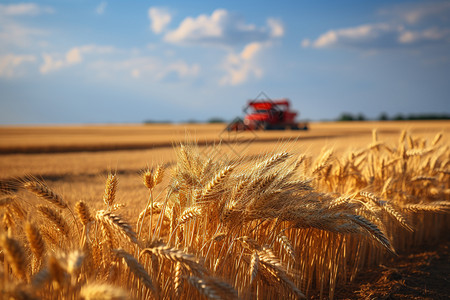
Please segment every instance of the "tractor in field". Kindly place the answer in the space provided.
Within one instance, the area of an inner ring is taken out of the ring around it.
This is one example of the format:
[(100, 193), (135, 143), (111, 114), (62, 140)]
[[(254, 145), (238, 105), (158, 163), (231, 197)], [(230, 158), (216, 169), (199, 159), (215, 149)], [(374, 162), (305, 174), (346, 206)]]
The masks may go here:
[(290, 109), (290, 101), (285, 98), (277, 100), (272, 100), (266, 96), (266, 99), (260, 100), (256, 99), (248, 101), (247, 105), (243, 110), (246, 115), (243, 120), (239, 118), (236, 119), (227, 126), (227, 131), (258, 130), (284, 130), (288, 129), (295, 130), (308, 130), (308, 126), (307, 123), (297, 123), (295, 119), (298, 114), (297, 112)]

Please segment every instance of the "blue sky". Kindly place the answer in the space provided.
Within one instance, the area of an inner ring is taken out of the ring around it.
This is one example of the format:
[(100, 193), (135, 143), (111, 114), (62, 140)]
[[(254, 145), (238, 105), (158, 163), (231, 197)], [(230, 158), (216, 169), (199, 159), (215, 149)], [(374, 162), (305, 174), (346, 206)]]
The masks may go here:
[(240, 115), (247, 100), (263, 91), (271, 98), (290, 98), (301, 119), (320, 120), (337, 118), (342, 112), (361, 113), (370, 118), (376, 118), (384, 111), (389, 115), (419, 113), (450, 113), (450, 1), (272, 1), (265, 3), (261, 1), (180, 1), (53, 1), (33, 2), (0, 1), (0, 124), (121, 123), (137, 123), (147, 120), (171, 120), (177, 122), (194, 119), (199, 120), (220, 117), (228, 120)]

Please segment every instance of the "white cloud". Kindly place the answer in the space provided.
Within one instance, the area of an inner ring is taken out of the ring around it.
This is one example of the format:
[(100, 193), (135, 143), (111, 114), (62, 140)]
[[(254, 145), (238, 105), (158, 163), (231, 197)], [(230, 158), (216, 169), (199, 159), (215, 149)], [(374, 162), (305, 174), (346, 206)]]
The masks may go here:
[(62, 68), (81, 63), (83, 60), (83, 55), (88, 54), (105, 54), (114, 52), (116, 48), (109, 46), (85, 45), (78, 47), (74, 47), (67, 51), (64, 57), (60, 55), (43, 54), (43, 59), (44, 61), (40, 68), (40, 73), (44, 74), (61, 69)]
[(14, 4), (4, 5), (0, 4), (0, 15), (9, 16), (15, 16), (26, 15), (30, 16), (37, 15), (45, 13), (52, 13), (54, 12), (53, 8), (49, 7), (40, 6), (34, 3), (22, 3), (20, 4)]
[(418, 46), (423, 44), (436, 43), (450, 43), (450, 29), (440, 29), (435, 27), (426, 29), (407, 29), (401, 25), (394, 25), (385, 23), (379, 24), (369, 24), (348, 28), (331, 30), (321, 35), (313, 41), (305, 38), (302, 42), (302, 47), (325, 48), (352, 48), (357, 49), (370, 50), (399, 47), (414, 46)]
[(321, 35), (314, 41), (310, 42), (306, 39), (302, 44), (305, 46), (311, 46), (315, 48), (347, 47), (358, 47), (369, 48), (374, 45), (380, 45), (380, 43), (395, 43), (400, 29), (401, 28), (382, 23), (383, 24), (371, 24), (361, 25), (356, 27), (333, 30), (331, 30)]
[(12, 50), (9, 46), (27, 47), (36, 42), (36, 38), (47, 34), (47, 31), (34, 27), (30, 27), (22, 24), (17, 20), (21, 17), (32, 16), (48, 13), (52, 13), (55, 11), (50, 7), (41, 6), (34, 3), (22, 3), (20, 4), (14, 4), (4, 5), (0, 4), (0, 51), (7, 52)]
[(398, 48), (419, 50), (419, 47), (424, 46), (436, 45), (441, 46), (450, 44), (450, 2), (437, 2), (421, 3), (416, 4), (402, 4), (381, 12), (381, 16), (391, 18), (381, 23), (367, 24), (346, 28), (332, 29), (318, 36), (315, 40), (305, 39), (301, 42), (302, 47), (323, 48), (351, 48), (371, 52), (389, 48)]
[(167, 26), (171, 22), (172, 18), (171, 14), (170, 14), (166, 8), (151, 7), (148, 11), (148, 16), (150, 20), (151, 24), (150, 23), (150, 28), (154, 33), (159, 34), (163, 32)]
[(227, 56), (223, 65), (223, 67), (227, 74), (223, 76), (220, 82), (221, 85), (238, 85), (243, 83), (250, 79), (250, 77), (261, 78), (263, 74), (262, 69), (256, 59), (257, 55), (261, 52), (265, 45), (256, 41), (245, 46), (241, 53), (238, 54), (232, 53)]
[(262, 42), (267, 41), (275, 37), (281, 37), (284, 33), (284, 28), (280, 21), (273, 19), (268, 19), (266, 27), (258, 27), (252, 24), (246, 24), (242, 17), (236, 14), (230, 13), (224, 9), (217, 9), (210, 15), (200, 15), (195, 18), (189, 17), (185, 18), (176, 29), (167, 33), (164, 38), (167, 42), (176, 44), (197, 45), (232, 46), (246, 44), (253, 42)]
[(418, 44), (423, 43), (438, 42), (444, 40), (450, 41), (450, 29), (445, 29), (431, 28), (426, 30), (416, 31), (406, 30), (400, 33), (398, 41), (402, 44)]
[(284, 28), (283, 24), (279, 20), (271, 18), (270, 17), (267, 21), (267, 23), (268, 25), (271, 30), (271, 36), (274, 37), (282, 37), (284, 34)]
[(107, 6), (107, 2), (106, 1), (102, 1), (97, 7), (96, 9), (96, 13), (99, 15), (103, 15), (105, 11)]
[(67, 52), (66, 55), (66, 62), (69, 64), (74, 64), (79, 63), (82, 61), (81, 52), (80, 48), (73, 48)]
[(14, 46), (25, 47), (29, 46), (36, 37), (44, 36), (48, 33), (43, 30), (24, 26), (16, 22), (7, 20), (0, 21), (0, 49), (4, 48), (8, 46)]
[(433, 22), (440, 21), (446, 22), (450, 21), (450, 2), (441, 2), (431, 1), (427, 3), (421, 2), (418, 4), (407, 4), (399, 5), (388, 10), (382, 10), (381, 15), (391, 16), (396, 19), (400, 19), (410, 24), (417, 24), (421, 22), (432, 20)]
[(40, 71), (43, 75), (44, 74), (54, 71), (55, 71), (63, 67), (68, 64), (65, 61), (56, 59), (51, 55), (49, 54), (44, 54), (42, 55), (44, 62), (40, 67)]
[(36, 61), (36, 57), (33, 55), (21, 55), (10, 54), (6, 55), (0, 56), (0, 77), (9, 77), (7, 78), (13, 77), (19, 75), (18, 70), (19, 67), (25, 63), (32, 63)]

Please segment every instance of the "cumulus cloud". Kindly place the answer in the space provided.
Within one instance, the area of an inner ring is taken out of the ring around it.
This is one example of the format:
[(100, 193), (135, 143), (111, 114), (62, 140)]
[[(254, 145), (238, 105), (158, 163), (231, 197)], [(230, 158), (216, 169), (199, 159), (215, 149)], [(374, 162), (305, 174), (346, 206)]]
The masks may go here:
[(273, 18), (269, 18), (267, 21), (267, 23), (270, 29), (270, 35), (273, 37), (282, 37), (284, 34), (284, 27), (280, 20), (275, 19)]
[(176, 44), (195, 45), (232, 46), (247, 44), (253, 42), (262, 42), (267, 41), (275, 37), (280, 37), (284, 35), (284, 28), (280, 21), (273, 19), (268, 19), (267, 26), (261, 27), (251, 24), (247, 24), (243, 18), (237, 14), (231, 13), (224, 9), (217, 9), (210, 15), (201, 14), (195, 18), (189, 17), (185, 18), (176, 29), (169, 32), (163, 37), (165, 41)]
[(33, 63), (36, 61), (36, 57), (33, 55), (24, 55), (8, 54), (6, 55), (0, 56), (0, 77), (5, 77), (9, 78), (14, 77), (20, 75), (19, 67), (24, 64), (27, 63)]
[(432, 2), (416, 4), (407, 4), (401, 5), (385, 10), (380, 11), (380, 15), (386, 15), (394, 18), (403, 20), (410, 24), (416, 24), (418, 23), (432, 20), (434, 22), (438, 21), (441, 22), (450, 22), (450, 2), (436, 2), (434, 1)]
[(406, 45), (411, 44), (429, 44), (435, 42), (439, 43), (443, 41), (446, 42), (450, 42), (450, 29), (429, 28), (424, 30), (415, 31), (407, 30), (402, 31), (399, 37), (398, 41), (401, 43)]
[(304, 39), (301, 43), (302, 47), (306, 48), (310, 47), (317, 48), (349, 48), (365, 50), (378, 50), (387, 48), (412, 47), (416, 47), (426, 45), (441, 45), (450, 44), (450, 28), (443, 28), (433, 27), (421, 29), (419, 28), (407, 28), (402, 25), (385, 24), (369, 24), (348, 28), (331, 30), (321, 35), (316, 40)]
[(148, 16), (150, 20), (150, 28), (154, 33), (158, 34), (162, 33), (172, 20), (172, 17), (169, 11), (165, 8), (151, 7), (148, 11)]
[(378, 46), (382, 45), (385, 46), (397, 43), (398, 36), (401, 29), (401, 27), (394, 26), (381, 23), (383, 24), (367, 24), (349, 28), (331, 30), (319, 36), (316, 40), (312, 41), (307, 39), (302, 41), (302, 45), (305, 47), (311, 46), (315, 48), (349, 47), (364, 48), (370, 48), (375, 45)]
[(389, 48), (414, 49), (416, 50), (423, 46), (444, 45), (450, 45), (450, 3), (446, 2), (431, 2), (433, 3), (408, 4), (396, 6), (387, 11), (381, 11), (381, 16), (388, 16), (390, 19), (379, 23), (367, 24), (346, 28), (332, 29), (324, 33), (312, 40), (307, 38), (302, 40), (301, 46), (305, 48), (350, 48), (367, 51), (378, 50)]
[(34, 3), (22, 3), (20, 4), (10, 4), (6, 5), (0, 4), (0, 51), (5, 53), (10, 52), (15, 52), (14, 46), (15, 47), (29, 48), (30, 45), (36, 43), (36, 38), (44, 36), (48, 34), (48, 31), (34, 27), (30, 27), (24, 24), (18, 19), (26, 17), (35, 16), (42, 14), (54, 13), (54, 11), (51, 7), (41, 6)]
[(302, 42), (302, 47), (325, 48), (350, 48), (368, 50), (388, 48), (414, 46), (424, 45), (434, 43), (450, 43), (450, 29), (429, 28), (427, 29), (407, 29), (403, 26), (399, 25), (385, 24), (367, 24), (355, 27), (341, 29), (331, 30), (321, 35), (313, 41), (305, 38)]
[(105, 11), (107, 6), (107, 2), (106, 1), (102, 1), (96, 8), (96, 13), (99, 15), (103, 15)]
[(42, 55), (43, 59), (43, 63), (40, 67), (40, 71), (42, 74), (46, 74), (50, 72), (58, 70), (62, 68), (81, 63), (83, 60), (83, 55), (88, 54), (105, 54), (114, 52), (116, 48), (109, 46), (86, 45), (78, 47), (73, 47), (63, 56), (56, 54), (49, 54), (45, 53)]
[(232, 53), (227, 56), (223, 65), (226, 75), (221, 78), (220, 85), (238, 85), (243, 83), (247, 81), (252, 77), (257, 78), (261, 78), (263, 74), (262, 68), (259, 65), (256, 60), (257, 56), (261, 51), (264, 47), (264, 44), (258, 42), (254, 42), (245, 46), (245, 48), (239, 54)]
[(25, 15), (32, 16), (47, 13), (52, 13), (54, 12), (53, 8), (45, 6), (40, 6), (34, 3), (22, 3), (18, 4), (14, 4), (4, 5), (0, 4), (0, 15), (7, 16), (16, 16)]
[(24, 26), (16, 22), (12, 21), (7, 21), (1, 22), (0, 20), (0, 49), (5, 48), (8, 46), (13, 46), (26, 47), (32, 43), (36, 38), (41, 37), (47, 35), (47, 32), (44, 30)]

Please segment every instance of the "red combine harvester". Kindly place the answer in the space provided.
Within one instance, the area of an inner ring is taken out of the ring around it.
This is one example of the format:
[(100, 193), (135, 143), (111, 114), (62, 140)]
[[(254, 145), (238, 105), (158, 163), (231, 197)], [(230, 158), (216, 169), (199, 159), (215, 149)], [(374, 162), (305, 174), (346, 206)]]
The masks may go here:
[(307, 123), (297, 123), (295, 119), (298, 114), (297, 112), (290, 110), (290, 103), (288, 99), (271, 100), (267, 96), (267, 99), (261, 100), (249, 100), (247, 105), (243, 110), (246, 115), (243, 120), (238, 118), (228, 125), (227, 130), (229, 131), (254, 130), (284, 130), (288, 129), (295, 130), (307, 130), (308, 128)]

